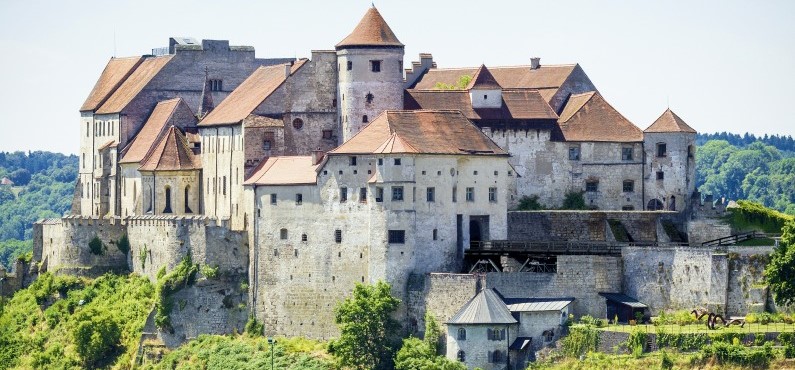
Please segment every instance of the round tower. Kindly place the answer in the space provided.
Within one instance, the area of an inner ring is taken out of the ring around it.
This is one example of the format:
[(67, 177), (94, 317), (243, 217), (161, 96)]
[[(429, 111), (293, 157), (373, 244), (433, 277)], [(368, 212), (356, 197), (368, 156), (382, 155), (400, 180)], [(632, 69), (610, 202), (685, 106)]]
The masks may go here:
[(385, 110), (403, 109), (403, 97), (404, 87), (403, 68), (404, 46), (397, 38), (375, 7), (371, 7), (367, 12), (351, 34), (336, 45), (338, 68), (338, 108), (342, 131), (343, 141), (347, 141), (368, 123)]
[(644, 131), (644, 144), (646, 161), (644, 170), (645, 174), (644, 199), (646, 210), (660, 210), (685, 211), (689, 205), (689, 201), (695, 190), (695, 140), (697, 132), (672, 111), (668, 108), (657, 120)]

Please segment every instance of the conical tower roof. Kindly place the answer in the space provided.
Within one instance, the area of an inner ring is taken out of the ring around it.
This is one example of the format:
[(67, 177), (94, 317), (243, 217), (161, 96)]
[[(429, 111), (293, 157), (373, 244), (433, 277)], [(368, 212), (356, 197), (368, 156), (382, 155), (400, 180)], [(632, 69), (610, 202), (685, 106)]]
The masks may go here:
[(644, 132), (651, 133), (687, 132), (688, 133), (696, 133), (698, 132), (688, 125), (669, 108), (668, 108), (654, 123), (644, 130)]
[(483, 90), (497, 90), (502, 89), (501, 85), (497, 81), (485, 65), (481, 65), (478, 69), (467, 87), (468, 90), (474, 89)]
[(336, 45), (337, 49), (352, 47), (378, 46), (383, 47), (402, 47), (404, 46), (398, 39), (375, 7), (371, 7), (367, 12), (351, 34)]

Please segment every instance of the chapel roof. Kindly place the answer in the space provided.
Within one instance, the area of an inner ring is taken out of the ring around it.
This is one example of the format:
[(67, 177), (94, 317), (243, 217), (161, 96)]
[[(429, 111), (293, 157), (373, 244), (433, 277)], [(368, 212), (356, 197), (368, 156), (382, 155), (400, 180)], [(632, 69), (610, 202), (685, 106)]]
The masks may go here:
[(201, 161), (199, 157), (192, 152), (188, 145), (187, 139), (177, 127), (171, 126), (163, 137), (158, 141), (156, 145), (141, 162), (140, 171), (167, 171), (190, 170), (196, 170), (201, 168)]
[(311, 156), (276, 156), (269, 158), (258, 166), (244, 183), (244, 185), (291, 185), (316, 184), (317, 170), (318, 164), (314, 163)]
[(165, 56), (145, 57), (121, 84), (96, 111), (97, 114), (108, 114), (121, 112), (172, 59), (174, 55), (163, 55)]
[(344, 39), (335, 46), (338, 49), (349, 47), (374, 46), (399, 47), (405, 46), (399, 40), (378, 11), (373, 5), (366, 13), (351, 33)]
[(564, 141), (621, 142), (643, 142), (643, 132), (617, 111), (597, 92), (592, 91), (584, 93), (571, 95), (561, 113), (558, 121)]
[(144, 57), (128, 57), (124, 58), (111, 58), (108, 62), (89, 95), (81, 107), (79, 111), (93, 111), (100, 107), (108, 98), (124, 81), (140, 63)]
[(515, 324), (517, 322), (500, 296), (492, 289), (487, 288), (482, 290), (465, 304), (446, 324)]
[(417, 110), (415, 111), (385, 111), (349, 140), (328, 153), (333, 154), (407, 153), (438, 154), (448, 154), (459, 155), (463, 154), (480, 155), (507, 155), (507, 153), (485, 135), (458, 110)]
[(681, 132), (694, 133), (698, 132), (688, 125), (677, 115), (669, 108), (643, 132), (654, 133)]
[(119, 163), (136, 163), (141, 161), (154, 146), (158, 139), (166, 130), (167, 125), (171, 122), (174, 113), (180, 105), (186, 105), (182, 108), (190, 110), (181, 98), (175, 98), (159, 102), (141, 129), (126, 149)]

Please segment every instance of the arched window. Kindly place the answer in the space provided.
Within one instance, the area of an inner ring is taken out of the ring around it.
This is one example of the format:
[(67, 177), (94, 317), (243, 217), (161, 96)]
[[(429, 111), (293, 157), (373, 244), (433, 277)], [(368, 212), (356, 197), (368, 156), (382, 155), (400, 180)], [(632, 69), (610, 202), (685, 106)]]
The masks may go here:
[(457, 354), (457, 357), (458, 361), (463, 362), (467, 361), (466, 360), (465, 352), (461, 350), (459, 350)]
[(190, 186), (188, 185), (186, 185), (184, 191), (184, 203), (185, 213), (192, 213), (192, 211), (190, 207), (189, 206), (189, 190)]
[(663, 208), (663, 204), (660, 200), (655, 198), (650, 200), (647, 205), (647, 210), (651, 211), (655, 211), (662, 210)]
[(467, 340), (467, 330), (463, 328), (458, 328), (458, 340)]
[(172, 213), (171, 202), (171, 189), (168, 185), (165, 188), (165, 206), (163, 212), (164, 213)]
[(363, 115), (362, 120), (363, 123), (368, 123), (369, 121), (368, 117), (367, 115)]
[(146, 211), (144, 212), (148, 213), (152, 213), (153, 211), (154, 197), (154, 193), (153, 189), (149, 186), (146, 186), (146, 191), (149, 195), (150, 196)]
[(298, 130), (302, 129), (303, 125), (303, 120), (300, 118), (295, 118), (292, 123), (293, 127), (297, 130)]

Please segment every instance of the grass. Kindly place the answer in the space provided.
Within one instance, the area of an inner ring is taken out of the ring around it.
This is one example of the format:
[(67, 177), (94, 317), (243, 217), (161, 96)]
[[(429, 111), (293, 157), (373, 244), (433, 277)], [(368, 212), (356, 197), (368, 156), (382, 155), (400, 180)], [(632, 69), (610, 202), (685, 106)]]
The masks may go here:
[[(638, 370), (649, 370), (661, 368), (663, 352), (648, 353), (636, 358), (631, 355), (612, 355), (601, 353), (588, 353), (583, 359), (571, 358), (559, 358), (552, 361), (532, 364), (528, 369), (549, 370), (603, 370), (607, 369)], [(703, 361), (697, 355), (685, 354), (667, 351), (667, 356), (673, 363), (673, 369), (713, 369), (730, 370), (749, 369), (749, 367), (726, 364), (719, 364), (711, 360)], [(795, 359), (774, 359), (768, 368), (774, 370), (795, 368)]]
[(716, 330), (708, 329), (704, 323), (698, 324), (681, 325), (673, 324), (654, 326), (656, 325), (639, 325), (635, 326), (627, 325), (610, 325), (599, 330), (627, 333), (631, 333), (636, 328), (641, 328), (648, 333), (653, 334), (660, 328), (667, 333), (682, 333), (686, 334), (695, 333), (704, 333), (708, 334), (732, 332), (733, 333), (754, 333), (777, 332), (795, 332), (795, 324), (776, 323), (772, 323), (765, 325), (757, 323), (746, 323), (743, 328), (736, 326), (725, 327), (716, 325)]
[(756, 239), (751, 239), (740, 242), (734, 245), (739, 246), (774, 246), (775, 244), (775, 240), (770, 238), (754, 238)]

